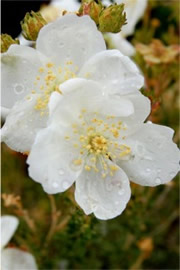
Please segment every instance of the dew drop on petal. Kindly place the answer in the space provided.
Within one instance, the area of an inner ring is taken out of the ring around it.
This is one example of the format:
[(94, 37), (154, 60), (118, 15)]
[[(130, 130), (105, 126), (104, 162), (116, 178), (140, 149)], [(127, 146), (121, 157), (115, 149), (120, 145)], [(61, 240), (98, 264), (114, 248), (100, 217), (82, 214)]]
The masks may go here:
[(156, 185), (157, 184), (161, 184), (161, 180), (158, 176), (155, 180)]
[(119, 82), (117, 81), (119, 80), (115, 79), (111, 82), (115, 85)]
[(69, 183), (66, 181), (65, 180), (62, 184), (63, 189), (67, 189), (69, 187)]
[(64, 175), (64, 170), (61, 169), (58, 171), (59, 175)]
[(119, 195), (123, 195), (125, 191), (124, 189), (120, 189), (118, 192)]
[(148, 172), (151, 172), (151, 170), (152, 169), (148, 168), (147, 167), (146, 172), (150, 173)]
[(64, 43), (62, 42), (60, 42), (59, 45), (60, 48), (63, 48), (64, 47)]
[(53, 184), (52, 184), (54, 188), (57, 188), (59, 186), (57, 182), (53, 182)]
[(158, 170), (157, 168), (157, 172), (160, 173), (161, 171), (160, 167)]
[(14, 86), (14, 90), (15, 94), (19, 94), (18, 95), (23, 93), (24, 91), (24, 86), (21, 84), (15, 84)]

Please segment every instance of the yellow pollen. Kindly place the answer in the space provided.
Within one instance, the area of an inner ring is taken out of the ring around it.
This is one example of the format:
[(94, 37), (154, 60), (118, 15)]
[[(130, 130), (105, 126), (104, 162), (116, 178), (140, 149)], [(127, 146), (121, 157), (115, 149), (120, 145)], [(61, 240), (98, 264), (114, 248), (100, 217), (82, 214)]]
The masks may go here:
[(91, 169), (91, 167), (87, 165), (86, 164), (84, 168), (86, 169), (84, 170), (90, 171)]
[(50, 62), (46, 64), (46, 67), (50, 68), (54, 66), (54, 64)]
[(40, 73), (43, 73), (44, 72), (44, 68), (42, 67), (40, 67), (39, 70)]
[(80, 159), (75, 160), (73, 161), (74, 165), (81, 165), (82, 164), (82, 160)]

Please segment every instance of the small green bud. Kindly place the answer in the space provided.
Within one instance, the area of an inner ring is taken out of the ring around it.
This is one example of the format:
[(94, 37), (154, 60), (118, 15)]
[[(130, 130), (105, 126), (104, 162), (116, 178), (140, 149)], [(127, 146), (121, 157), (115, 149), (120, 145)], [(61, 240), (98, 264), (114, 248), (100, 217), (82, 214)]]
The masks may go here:
[(32, 11), (29, 13), (30, 12), (26, 13), (26, 14), (24, 18), (21, 22), (22, 33), (24, 37), (28, 40), (36, 41), (38, 34), (40, 30), (43, 26), (47, 24), (47, 23), (40, 13), (41, 12), (36, 12)]
[(121, 27), (125, 24), (126, 24), (126, 14), (124, 11), (124, 4), (113, 4), (115, 5), (111, 5), (103, 10), (102, 11), (99, 18), (99, 30), (102, 32), (108, 32), (117, 33), (121, 31)]
[(10, 46), (10, 45), (15, 44), (19, 44), (19, 40), (17, 39), (14, 40), (10, 35), (6, 34), (2, 34), (1, 36), (0, 34), (1, 40), (0, 39), (1, 45), (1, 53), (3, 53), (7, 51)]
[(84, 2), (83, 0), (81, 6), (79, 10), (79, 15), (88, 15), (94, 20), (97, 25), (99, 24), (99, 17), (101, 10), (102, 12), (103, 6), (99, 0), (98, 3), (93, 0), (85, 0)]

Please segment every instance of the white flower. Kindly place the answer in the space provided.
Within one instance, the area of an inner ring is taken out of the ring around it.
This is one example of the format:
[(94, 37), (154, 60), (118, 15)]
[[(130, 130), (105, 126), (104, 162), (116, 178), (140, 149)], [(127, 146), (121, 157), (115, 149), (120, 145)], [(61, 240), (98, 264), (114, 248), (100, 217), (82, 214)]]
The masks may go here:
[(110, 95), (111, 87), (107, 82), (107, 88), (102, 88), (102, 85), (97, 82), (77, 78), (66, 82), (61, 86), (65, 96), (63, 97), (57, 93), (53, 93), (49, 104), (50, 110), (50, 116), (47, 128), (43, 129), (38, 133), (27, 161), (29, 165), (29, 175), (36, 181), (42, 184), (44, 190), (48, 193), (53, 194), (67, 190), (74, 182), (76, 183), (75, 194), (75, 199), (87, 215), (93, 212), (98, 219), (109, 219), (121, 214), (130, 198), (130, 189), (129, 180), (143, 185), (154, 186), (168, 182), (177, 174), (178, 167), (179, 150), (172, 141), (173, 131), (169, 128), (162, 126), (151, 124), (143, 124), (150, 111), (150, 103), (148, 99), (139, 92), (137, 93), (133, 91), (127, 94), (121, 89), (121, 95)]
[(62, 10), (62, 9), (65, 10), (72, 12), (74, 12), (78, 11), (79, 7), (80, 7), (80, 3), (76, 0), (53, 0), (51, 3), (51, 5), (59, 8)]
[(125, 3), (124, 10), (126, 12), (127, 24), (123, 26), (121, 32), (116, 34), (110, 33), (108, 34), (111, 40), (112, 45), (117, 49), (119, 49), (124, 55), (131, 56), (135, 53), (135, 50), (131, 43), (126, 40), (126, 37), (133, 34), (135, 29), (135, 27), (139, 19), (142, 17), (147, 6), (147, 0), (116, 0), (115, 2), (118, 4)]
[(61, 86), (64, 81), (77, 77), (90, 78), (95, 80), (99, 79), (105, 87), (111, 87), (109, 91), (120, 91), (124, 86), (124, 91), (128, 91), (129, 88), (136, 90), (143, 86), (143, 78), (134, 64), (126, 57), (113, 51), (106, 51), (105, 43), (102, 34), (97, 29), (95, 23), (91, 20), (89, 16), (78, 17), (75, 15), (67, 15), (49, 24), (42, 28), (39, 34), (36, 45), (36, 50), (25, 46), (16, 45), (12, 45), (7, 52), (2, 55), (2, 105), (7, 108), (11, 108), (10, 112), (2, 129), (2, 140), (10, 147), (15, 150), (23, 152), (29, 151), (34, 140), (36, 133), (47, 124), (48, 110), (47, 106), (50, 96), (53, 91), (62, 92)]
[(34, 257), (29, 253), (16, 248), (4, 248), (8, 243), (14, 234), (16, 230), (19, 223), (18, 219), (16, 217), (5, 215), (7, 216), (3, 216), (0, 218), (1, 230), (1, 264), (2, 270), (36, 270), (37, 266)]

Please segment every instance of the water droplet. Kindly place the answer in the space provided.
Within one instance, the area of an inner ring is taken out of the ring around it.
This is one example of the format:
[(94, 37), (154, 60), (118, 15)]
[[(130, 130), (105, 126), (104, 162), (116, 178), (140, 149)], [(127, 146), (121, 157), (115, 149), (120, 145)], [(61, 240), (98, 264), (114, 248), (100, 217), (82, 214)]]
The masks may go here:
[(59, 175), (64, 175), (64, 170), (61, 169), (58, 171)]
[(157, 177), (155, 180), (156, 185), (157, 184), (161, 184), (161, 179)]
[(60, 48), (63, 48), (64, 47), (64, 43), (62, 42), (60, 42), (59, 45)]
[(119, 201), (115, 201), (115, 205), (119, 205)]
[(32, 99), (32, 96), (26, 96), (25, 99), (27, 102), (32, 101), (33, 97)]
[(24, 86), (21, 84), (15, 84), (14, 86), (14, 90), (15, 94), (22, 94), (24, 91)]
[(147, 168), (146, 171), (147, 172), (149, 173), (151, 170), (150, 168)]
[(57, 182), (53, 182), (53, 184), (52, 184), (54, 188), (57, 188), (59, 186)]
[(119, 80), (115, 79), (111, 82), (115, 85), (119, 82), (117, 81)]
[(161, 171), (160, 167), (158, 170), (157, 168), (157, 172), (160, 173)]
[(63, 188), (66, 189), (69, 187), (69, 183), (66, 181), (65, 180), (62, 184)]
[(123, 195), (125, 191), (124, 189), (120, 189), (118, 192), (119, 195)]

